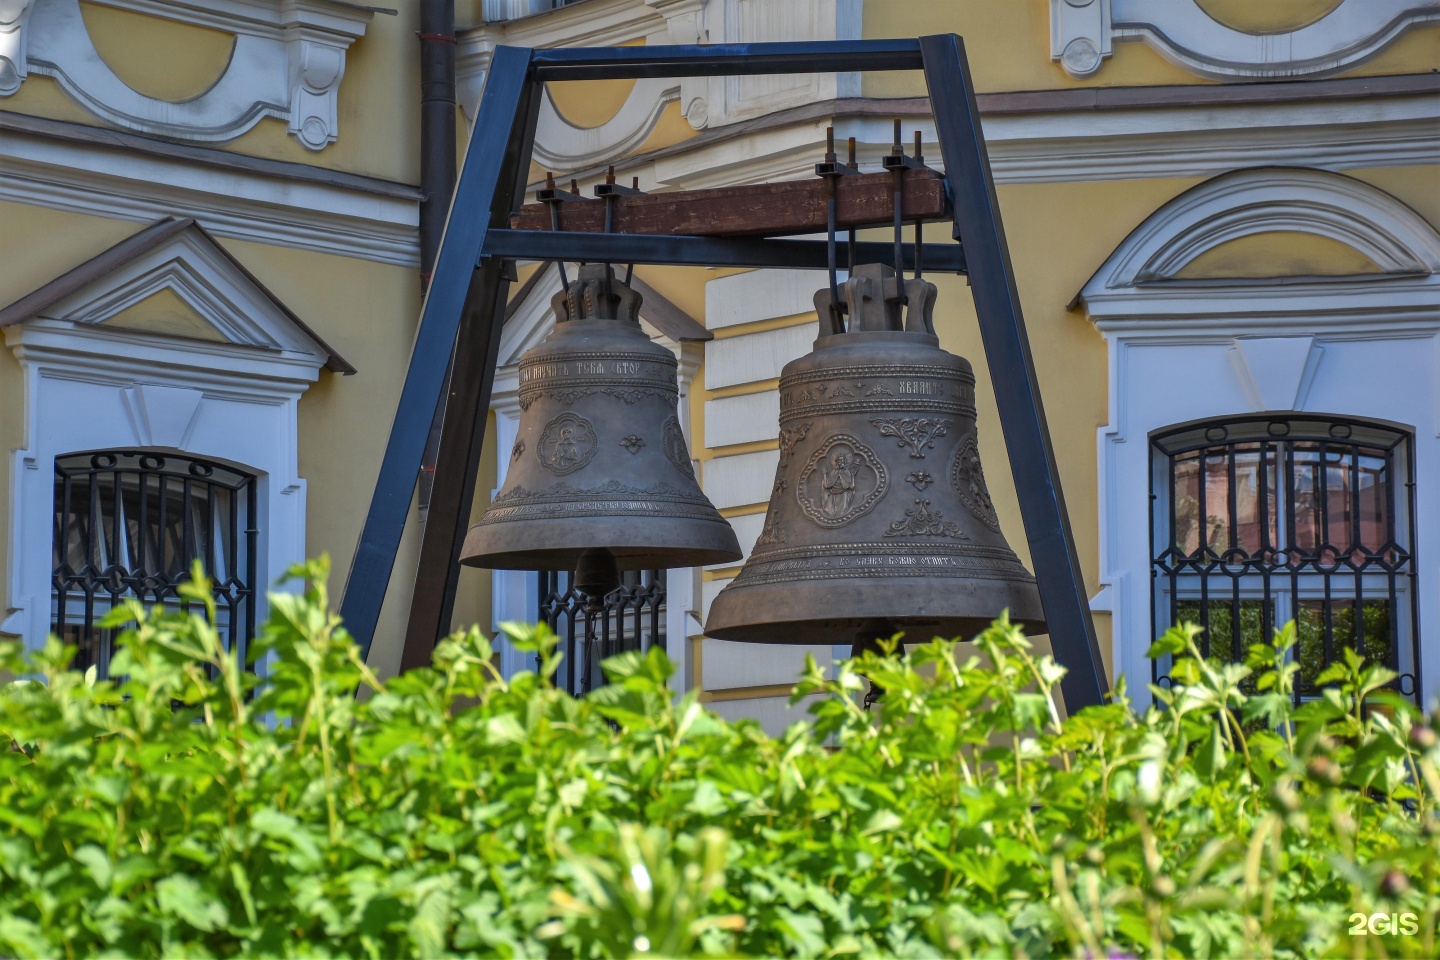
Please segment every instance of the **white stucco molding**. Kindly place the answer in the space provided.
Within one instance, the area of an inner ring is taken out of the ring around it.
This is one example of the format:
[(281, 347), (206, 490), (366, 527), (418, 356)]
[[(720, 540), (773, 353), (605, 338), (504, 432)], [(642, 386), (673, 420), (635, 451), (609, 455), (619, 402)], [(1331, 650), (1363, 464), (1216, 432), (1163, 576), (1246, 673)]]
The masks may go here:
[(166, 216), (197, 218), (212, 235), (408, 267), (418, 267), (418, 188), (299, 163), (248, 157), (212, 147), (156, 141), (137, 134), (0, 111), (0, 199), (93, 216), (149, 223)]
[(1146, 285), (1173, 280), (1191, 261), (1223, 244), (1245, 236), (1276, 231), (1298, 232), (1332, 239), (1366, 255), (1386, 274), (1433, 274), (1440, 270), (1440, 241), (1433, 227), (1418, 213), (1389, 194), (1354, 178), (1314, 169), (1269, 167), (1244, 170), (1215, 178), (1184, 193), (1151, 215), (1122, 242), (1082, 290), (1080, 297), (1094, 309), (1118, 295), (1150, 299), (1169, 296), (1165, 291), (1147, 291)]
[(1114, 42), (1144, 41), (1166, 59), (1198, 75), (1214, 79), (1302, 77), (1332, 75), (1372, 59), (1410, 27), (1440, 21), (1440, 0), (1344, 0), (1328, 14), (1313, 22), (1283, 33), (1253, 34), (1229, 27), (1212, 18), (1195, 0), (1051, 0), (1051, 59), (1058, 61), (1072, 77), (1093, 76), (1113, 53)]
[(229, 32), (235, 37), (230, 59), (222, 75), (203, 94), (177, 103), (143, 95), (125, 84), (98, 55), (83, 20), (79, 0), (0, 0), (0, 96), (14, 94), (29, 73), (51, 76), (66, 94), (102, 121), (127, 130), (195, 142), (225, 142), (238, 137), (267, 116), (286, 120), (288, 131), (310, 150), (321, 150), (338, 136), (337, 97), (349, 46), (360, 37), (379, 8), (336, 0), (178, 0), (95, 0), (110, 6)]
[[(178, 452), (231, 464), (257, 476), (262, 543), (257, 572), (264, 618), (263, 589), (305, 556), (305, 482), (298, 473), (298, 405), (301, 395), (336, 358), (288, 310), (193, 225), (159, 224), (148, 232), (158, 243), (133, 243), (94, 271), (83, 265), (0, 312), (0, 326), (23, 371), (25, 404), (23, 445), (9, 456), (11, 498), (6, 511), (7, 578), (0, 608), (0, 632), (20, 636), (30, 648), (42, 645), (50, 627), (54, 458), (77, 452), (117, 448)], [(163, 288), (176, 296), (215, 331), (191, 338), (118, 326), (110, 321), (127, 308)]]
[[(648, 44), (687, 44), (859, 38), (861, 23), (860, 0), (587, 0), (585, 4), (561, 7), (502, 22), (488, 23), (460, 34), (457, 52), (458, 100), (472, 119), (494, 47), (499, 44), (534, 47), (614, 45), (642, 40)], [(657, 78), (637, 80), (625, 103), (612, 118), (592, 128), (580, 127), (563, 118), (548, 95), (543, 98), (536, 132), (535, 161), (558, 171), (574, 171), (629, 155), (652, 134), (668, 104), (679, 100), (683, 115), (694, 130), (716, 127), (788, 107), (860, 94), (859, 74), (842, 74), (704, 78)]]
[[(1440, 649), (1433, 641), (1440, 624), (1440, 561), (1432, 534), (1440, 527), (1440, 322), (1440, 234), (1401, 201), (1350, 178), (1317, 170), (1246, 170), (1198, 185), (1154, 212), (1112, 253), (1075, 299), (1107, 341), (1110, 385), (1108, 423), (1098, 430), (1100, 589), (1091, 607), (1111, 611), (1116, 667), (1131, 676), (1131, 691), (1143, 699), (1150, 672), (1145, 652), (1151, 641), (1150, 434), (1157, 429), (1196, 420), (1271, 411), (1310, 411), (1397, 422), (1415, 430), (1418, 587), (1421, 637), (1426, 639), (1421, 681), (1426, 699), (1440, 691)], [(1359, 276), (1195, 280), (1173, 279), (1186, 262), (1225, 240), (1278, 229), (1299, 230), (1329, 237), (1366, 253), (1389, 272)]]
[(34, 7), (34, 0), (0, 0), (0, 97), (15, 94), (28, 72), (27, 57), (27, 24)]
[[(988, 149), (996, 183), (1039, 183), (1210, 176), (1254, 165), (1294, 165), (1331, 170), (1440, 163), (1440, 77), (1406, 76), (1218, 86), (1185, 85), (1156, 88), (1097, 88), (979, 95)], [(814, 157), (823, 152), (827, 125), (841, 137), (855, 136), (861, 169), (875, 171), (890, 149), (894, 116), (922, 134), (927, 163), (943, 169), (927, 99), (875, 101), (856, 98), (820, 102), (789, 108), (749, 121), (705, 130), (682, 142), (623, 160), (623, 173), (638, 176), (643, 190), (691, 189), (813, 176)], [(572, 169), (584, 188), (601, 180), (605, 162)]]

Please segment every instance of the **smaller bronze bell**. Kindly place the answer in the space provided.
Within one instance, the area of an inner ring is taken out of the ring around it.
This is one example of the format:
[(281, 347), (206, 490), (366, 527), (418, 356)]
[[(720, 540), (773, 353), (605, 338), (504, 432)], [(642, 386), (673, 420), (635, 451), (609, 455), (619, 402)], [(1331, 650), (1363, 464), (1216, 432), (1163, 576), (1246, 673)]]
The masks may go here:
[(967, 361), (939, 348), (931, 316), (937, 288), (924, 280), (899, 280), (890, 266), (859, 265), (844, 286), (848, 331), (827, 288), (815, 295), (822, 331), (811, 353), (786, 365), (780, 380), (779, 463), (763, 531), (741, 572), (714, 600), (705, 626), (708, 637), (771, 643), (869, 643), (903, 629), (911, 641), (971, 636), (1004, 611), (1033, 633), (1045, 633), (1044, 615), (1035, 581), (1006, 543), (987, 489), (978, 453), (973, 371)]
[(526, 353), (519, 364), (521, 421), (505, 483), (485, 514), (469, 531), (460, 556), (462, 564), (497, 569), (575, 569), (583, 554), (597, 591), (615, 579), (602, 570), (688, 567), (732, 561), (742, 556), (734, 532), (698, 487), (677, 412), (677, 361), (667, 349), (651, 341), (639, 325), (640, 294), (615, 278), (607, 264), (582, 265), (579, 278), (552, 299), (558, 323), (544, 342)]

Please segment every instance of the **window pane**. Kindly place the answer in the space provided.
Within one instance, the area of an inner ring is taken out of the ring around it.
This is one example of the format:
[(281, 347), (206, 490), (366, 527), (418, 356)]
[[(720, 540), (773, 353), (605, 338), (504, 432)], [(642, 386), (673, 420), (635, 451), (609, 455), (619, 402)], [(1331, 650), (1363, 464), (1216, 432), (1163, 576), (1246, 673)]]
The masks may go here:
[(1199, 548), (1199, 461), (1194, 456), (1176, 460), (1175, 466), (1174, 506), (1175, 524), (1172, 542), (1175, 547), (1187, 556), (1195, 555)]
[(110, 451), (66, 456), (56, 460), (52, 629), (80, 649), (77, 667), (96, 666), (102, 678), (107, 673), (113, 635), (95, 628), (94, 622), (122, 598), (135, 598), (146, 604), (178, 602), (177, 586), (189, 578), (191, 560), (199, 558), (216, 580), (220, 627), (227, 642), (242, 650), (253, 632), (255, 567), (254, 533), (246, 533), (239, 543), (236, 531), (253, 531), (254, 478), (222, 465), (184, 457), (138, 452)]
[[(1402, 673), (1398, 686), (1409, 694), (1417, 689), (1419, 646), (1409, 496), (1412, 456), (1410, 435), (1387, 425), (1299, 415), (1193, 424), (1152, 435), (1155, 513), (1154, 606), (1157, 630), (1183, 619), (1203, 626), (1202, 649), (1208, 656), (1239, 661), (1252, 643), (1269, 642), (1274, 627), (1292, 618), (1297, 621), (1299, 681), (1306, 695), (1314, 695), (1314, 680), (1347, 646)], [(1178, 564), (1170, 550), (1191, 559)]]

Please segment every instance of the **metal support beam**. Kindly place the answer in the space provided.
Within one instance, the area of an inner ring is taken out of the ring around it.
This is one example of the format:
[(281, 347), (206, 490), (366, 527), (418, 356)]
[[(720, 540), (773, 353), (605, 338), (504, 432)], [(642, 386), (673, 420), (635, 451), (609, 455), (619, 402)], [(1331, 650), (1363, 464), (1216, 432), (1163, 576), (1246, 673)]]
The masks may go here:
[[(538, 98), (529, 95), (529, 49), (496, 47), (456, 191), (456, 197), (437, 258), (430, 289), (427, 293), (406, 376), (368, 514), (343, 595), (340, 613), (363, 654), (369, 651), (402, 536), (431, 422), (440, 399), (487, 229), (505, 224), (521, 198), (532, 146)], [(486, 395), (478, 400), (488, 406), (488, 379)], [(484, 318), (493, 331), (493, 315)]]
[(541, 81), (702, 76), (727, 76), (867, 71), (920, 70), (923, 66), (919, 43), (913, 39), (870, 40), (596, 48), (551, 48), (534, 50), (535, 77)]
[[(459, 373), (446, 403), (436, 485), (402, 660), (407, 667), (422, 664), (449, 625), (468, 508), (472, 503), (507, 289), (504, 259), (525, 258), (824, 269), (826, 245), (812, 241), (510, 231), (508, 221), (523, 193), (543, 81), (558, 80), (924, 69), (928, 88), (945, 94), (931, 99), (953, 199), (954, 234), (965, 246), (935, 245), (924, 251), (928, 269), (969, 273), (1010, 459), (1025, 466), (1013, 472), (1056, 658), (1071, 670), (1062, 685), (1070, 711), (1103, 701), (1105, 681), (1028, 344), (964, 52), (958, 36), (942, 35), (922, 39), (707, 46), (529, 50), (499, 46), (494, 54), (381, 470), (341, 607), (348, 628), (365, 652), (370, 646), (406, 520), (428, 426), (440, 400), (449, 364)], [(855, 260), (888, 262), (894, 257), (891, 243), (856, 243)], [(911, 267), (914, 252), (907, 244), (901, 255)]]
[(920, 39), (928, 89), (946, 94), (930, 98), (942, 154), (953, 195), (954, 237), (963, 241), (975, 305), (1034, 568), (1056, 659), (1069, 669), (1061, 685), (1069, 712), (1102, 702), (1108, 687), (1052, 448), (982, 132), (973, 87), (961, 39), (954, 35), (934, 35)]
[(471, 283), (458, 340), (443, 413), (440, 442), (428, 516), (425, 524), (401, 662), (401, 671), (429, 665), (436, 640), (449, 632), (460, 567), (459, 558), (475, 493), (489, 404), (496, 369), (501, 323), (510, 284), (504, 278), (504, 262), (496, 259), (483, 261)]
[[(508, 259), (563, 260), (595, 262), (781, 268), (826, 269), (828, 248), (824, 241), (589, 233), (496, 229), (488, 232), (482, 256)], [(964, 273), (966, 269), (963, 247), (948, 243), (927, 244), (923, 254), (926, 271)], [(887, 242), (858, 242), (854, 262), (893, 262), (894, 245)], [(914, 245), (901, 244), (906, 269), (914, 269)], [(842, 240), (836, 245), (839, 262), (848, 262), (849, 245)]]

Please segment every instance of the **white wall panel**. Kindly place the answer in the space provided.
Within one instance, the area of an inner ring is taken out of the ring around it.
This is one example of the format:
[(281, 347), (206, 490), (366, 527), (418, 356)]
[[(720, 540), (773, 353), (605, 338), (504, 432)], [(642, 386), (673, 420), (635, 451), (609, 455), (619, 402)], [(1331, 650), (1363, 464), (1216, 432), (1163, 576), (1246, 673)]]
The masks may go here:
[(701, 623), (707, 618), (711, 606), (715, 598), (724, 587), (730, 583), (730, 579), (705, 581), (702, 586), (701, 597), (702, 606), (701, 613)]
[(757, 270), (709, 281), (706, 285), (706, 322), (709, 329), (718, 329), (739, 324), (812, 312), (814, 294), (823, 284), (823, 273), (805, 270)]
[(768, 503), (773, 486), (779, 455), (779, 451), (760, 451), (728, 457), (721, 457), (705, 461), (703, 465), (703, 489), (717, 508), (723, 508)]
[[(727, 519), (735, 533), (743, 554), (743, 559), (747, 559), (752, 551), (755, 543), (763, 529), (765, 513), (759, 513)], [(719, 569), (736, 566), (735, 561), (725, 564), (712, 565), (706, 569)]]
[(713, 341), (706, 345), (705, 362), (705, 383), (708, 390), (777, 378), (786, 363), (810, 352), (818, 332), (815, 323), (795, 326)]
[(770, 439), (778, 437), (779, 391), (771, 390), (760, 393), (705, 401), (704, 409), (705, 443), (711, 448)]
[(829, 644), (812, 646), (734, 642), (707, 638), (702, 643), (702, 678), (705, 690), (712, 690), (794, 683), (802, 676), (806, 653), (813, 653), (819, 665), (828, 669), (832, 662), (832, 648)]
[(746, 718), (757, 720), (769, 735), (776, 736), (783, 734), (786, 728), (795, 722), (811, 719), (807, 712), (810, 705), (817, 698), (809, 697), (794, 706), (790, 705), (786, 697), (767, 698), (713, 702), (706, 705), (708, 709), (730, 721)]

